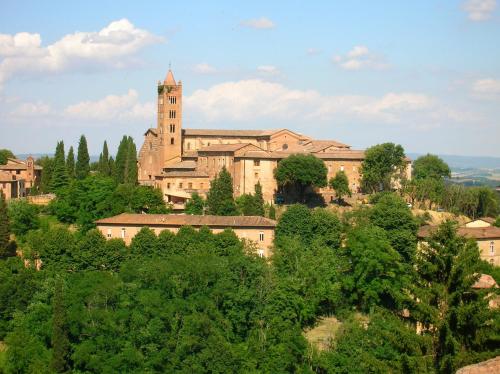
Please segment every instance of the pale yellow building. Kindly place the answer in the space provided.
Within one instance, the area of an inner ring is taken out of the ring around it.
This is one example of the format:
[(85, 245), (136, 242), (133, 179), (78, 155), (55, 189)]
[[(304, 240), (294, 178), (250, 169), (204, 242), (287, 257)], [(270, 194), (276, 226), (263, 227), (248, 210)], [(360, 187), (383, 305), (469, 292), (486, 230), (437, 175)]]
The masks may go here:
[[(256, 183), (261, 183), (264, 199), (268, 202), (272, 202), (279, 190), (273, 175), (279, 161), (293, 154), (312, 154), (324, 161), (328, 169), (328, 179), (334, 177), (337, 171), (342, 170), (346, 172), (351, 190), (358, 193), (360, 186), (360, 169), (364, 156), (364, 151), (352, 150), (350, 146), (334, 140), (316, 140), (309, 137), (286, 129), (262, 130), (183, 129), (182, 124), (182, 83), (175, 81), (172, 71), (169, 70), (164, 81), (158, 83), (157, 118), (157, 127), (146, 130), (144, 142), (139, 152), (138, 179), (141, 184), (157, 186), (162, 189), (166, 201), (180, 209), (194, 191), (204, 196), (210, 187), (210, 182), (224, 166), (232, 175), (235, 197), (245, 193), (254, 193)], [(334, 191), (329, 188), (319, 190), (327, 202), (333, 199)], [(411, 177), (411, 167), (408, 159), (407, 178)]]
[[(11, 198), (23, 197), (29, 194), (31, 190), (35, 185), (35, 184), (40, 182), (43, 168), (40, 166), (35, 164), (33, 157), (29, 156), (26, 160), (22, 160), (14, 158), (8, 158), (6, 164), (0, 165), (0, 171), (3, 182), (0, 182), (0, 188), (4, 189), (4, 195), (8, 188)], [(6, 184), (9, 179), (12, 181), (20, 181), (16, 187), (16, 183), (10, 182), (10, 188)]]
[[(489, 219), (480, 218), (480, 219), (468, 222), (465, 226), (460, 227), (456, 230), (458, 235), (473, 239), (477, 242), (479, 249), (481, 258), (493, 265), (500, 266), (500, 228), (487, 223)], [(433, 231), (437, 229), (437, 226), (431, 226), (427, 225), (420, 228), (418, 234), (419, 239), (424, 241), (431, 235)]]
[(132, 214), (124, 213), (113, 217), (107, 218), (96, 221), (97, 227), (107, 239), (116, 238), (122, 238), (128, 246), (133, 238), (143, 227), (149, 227), (157, 235), (164, 230), (168, 230), (175, 233), (183, 226), (190, 226), (196, 229), (206, 226), (214, 233), (219, 233), (226, 229), (232, 229), (239, 238), (248, 241), (256, 250), (258, 255), (268, 258), (271, 254), (276, 221), (267, 218), (256, 216), (214, 216), (206, 215), (202, 216), (192, 215), (156, 214)]

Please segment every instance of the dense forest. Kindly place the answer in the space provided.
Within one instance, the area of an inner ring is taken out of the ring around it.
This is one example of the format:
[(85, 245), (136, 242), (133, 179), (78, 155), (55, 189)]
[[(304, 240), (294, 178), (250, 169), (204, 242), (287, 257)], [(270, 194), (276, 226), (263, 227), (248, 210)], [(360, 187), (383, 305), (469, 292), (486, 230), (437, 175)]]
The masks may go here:
[[(149, 229), (144, 227), (128, 246), (120, 239), (107, 240), (92, 226), (95, 219), (126, 211), (145, 212), (168, 212), (157, 190), (135, 185), (135, 144), (125, 136), (115, 159), (110, 158), (106, 144), (97, 165), (89, 165), (86, 143), (81, 139), (76, 162), (64, 154), (64, 146), (58, 143), (59, 155), (42, 161), (53, 169), (42, 190), (56, 192), (57, 197), (48, 207), (39, 208), (22, 201), (7, 204), (0, 197), (0, 373), (145, 373), (162, 372), (201, 373), (290, 373), (453, 373), (458, 367), (500, 355), (500, 312), (487, 306), (499, 290), (474, 290), (470, 288), (484, 272), (500, 280), (498, 270), (480, 259), (477, 243), (456, 235), (456, 223), (444, 222), (425, 245), (417, 246), (417, 230), (423, 219), (414, 217), (408, 205), (406, 192), (390, 192), (395, 169), (382, 159), (383, 169), (374, 162), (365, 165), (367, 189), (382, 185), (386, 191), (372, 194), (369, 204), (343, 211), (293, 204), (280, 211), (272, 259), (257, 257), (251, 243), (239, 239), (230, 229), (216, 235), (207, 229), (182, 228), (176, 235), (166, 230), (157, 236)], [(198, 195), (187, 208), (192, 213), (274, 215), (274, 206), (264, 206), (261, 192), (234, 200), (225, 169), (213, 182), (206, 202)], [(305, 199), (305, 184), (331, 185), (347, 194), (342, 174), (331, 181), (293, 169), (294, 160), (281, 175), (290, 184), (300, 177), (299, 199)], [(307, 340), (305, 332), (321, 323), (322, 318), (335, 316), (339, 323), (335, 336), (320, 347)], [(448, 172), (429, 159), (417, 168), (417, 183), (441, 183)], [(478, 196), (474, 206), (492, 212), (498, 202)], [(376, 147), (374, 152), (392, 152), (395, 160), (402, 155), (399, 147)], [(430, 204), (426, 196), (413, 203)], [(13, 255), (16, 248), (23, 258)]]

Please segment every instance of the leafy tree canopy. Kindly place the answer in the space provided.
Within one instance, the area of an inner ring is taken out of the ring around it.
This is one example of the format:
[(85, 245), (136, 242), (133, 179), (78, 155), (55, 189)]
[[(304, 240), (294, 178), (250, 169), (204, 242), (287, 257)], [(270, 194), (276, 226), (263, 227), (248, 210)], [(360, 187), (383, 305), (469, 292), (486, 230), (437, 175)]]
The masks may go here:
[(362, 183), (363, 189), (369, 192), (375, 192), (381, 190), (391, 190), (393, 187), (393, 181), (403, 177), (406, 164), (404, 150), (402, 146), (391, 143), (384, 143), (368, 148), (365, 152), (365, 157), (361, 166)]
[(416, 159), (413, 164), (413, 176), (416, 180), (430, 178), (435, 179), (441, 179), (445, 177), (450, 177), (450, 168), (442, 159), (435, 155), (427, 154)]

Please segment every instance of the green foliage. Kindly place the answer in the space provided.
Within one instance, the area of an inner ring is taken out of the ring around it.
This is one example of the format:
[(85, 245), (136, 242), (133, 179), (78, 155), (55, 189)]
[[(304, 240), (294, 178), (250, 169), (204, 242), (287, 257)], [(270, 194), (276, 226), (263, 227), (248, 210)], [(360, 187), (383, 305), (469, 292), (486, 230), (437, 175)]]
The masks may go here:
[(0, 258), (7, 254), (8, 250), (8, 246), (10, 241), (10, 234), (11, 230), (6, 201), (3, 192), (0, 191)]
[(185, 207), (185, 213), (191, 215), (202, 215), (204, 214), (205, 202), (203, 198), (196, 192), (192, 193), (191, 198), (186, 202)]
[(75, 163), (75, 159), (73, 146), (70, 146), (66, 160), (66, 168), (69, 179), (74, 179), (75, 177), (75, 167), (76, 167)]
[(323, 161), (313, 155), (294, 154), (280, 161), (274, 172), (275, 179), (276, 179), (279, 186), (296, 189), (299, 195), (300, 202), (304, 202), (306, 189), (309, 188), (316, 188), (325, 187), (327, 184), (327, 169)]
[(354, 228), (348, 232), (345, 253), (351, 266), (350, 272), (345, 275), (344, 285), (348, 298), (363, 311), (369, 311), (371, 307), (382, 306), (391, 310), (401, 310), (404, 302), (406, 301), (405, 290), (409, 285), (409, 276), (398, 252), (393, 249), (385, 231), (377, 227), (365, 227), (361, 226)]
[(413, 178), (417, 180), (425, 179), (429, 178), (434, 179), (441, 179), (445, 177), (450, 177), (451, 173), (449, 166), (445, 163), (442, 159), (435, 155), (427, 154), (416, 159), (413, 164)]
[(264, 202), (262, 192), (262, 188), (259, 182), (255, 187), (255, 194), (243, 194), (239, 196), (236, 200), (236, 204), (238, 208), (242, 215), (249, 216), (264, 216)]
[(335, 214), (322, 208), (317, 208), (312, 211), (303, 205), (297, 204), (289, 207), (280, 218), (275, 232), (276, 244), (281, 245), (281, 241), (293, 238), (306, 246), (320, 246), (336, 249), (340, 247), (342, 229), (340, 221)]
[(15, 158), (15, 156), (10, 150), (6, 149), (0, 149), (0, 165), (3, 165), (7, 163), (9, 157), (10, 158)]
[(83, 134), (80, 138), (78, 147), (77, 158), (75, 169), (76, 178), (81, 180), (87, 177), (89, 173), (90, 169), (90, 159), (88, 151), (87, 143), (86, 139)]
[(335, 341), (335, 348), (322, 353), (313, 365), (316, 372), (341, 373), (349, 374), (354, 373), (433, 373), (433, 364), (427, 354), (431, 349), (431, 341), (426, 337), (415, 334), (414, 326), (409, 326), (394, 315), (380, 309), (368, 316), (366, 322), (352, 317), (343, 324)]
[(55, 292), (53, 298), (53, 308), (52, 331), (51, 341), (52, 349), (51, 367), (55, 372), (62, 373), (66, 372), (68, 368), (69, 350), (69, 342), (67, 334), (66, 317), (63, 295), (63, 285), (62, 281), (59, 277), (56, 281)]
[(379, 199), (370, 212), (370, 221), (375, 225), (385, 230), (393, 248), (402, 256), (403, 262), (412, 263), (415, 255), (417, 242), (416, 233), (417, 235), (418, 224), (410, 210), (402, 199), (395, 194), (385, 194)]
[(130, 247), (130, 252), (132, 256), (145, 258), (147, 257), (152, 258), (157, 254), (158, 246), (158, 240), (155, 234), (152, 230), (147, 227), (143, 227), (133, 238)]
[(403, 179), (405, 168), (405, 156), (403, 146), (390, 143), (384, 143), (368, 148), (365, 152), (365, 157), (362, 163), (360, 172), (362, 176), (362, 186), (364, 190), (371, 193), (382, 190), (391, 190), (393, 187), (393, 182), (398, 180)]
[(137, 184), (137, 155), (136, 146), (132, 138), (133, 137), (125, 136), (124, 135), (119, 145), (118, 150), (114, 164), (114, 176), (118, 184), (119, 183), (124, 183)]
[(275, 220), (276, 218), (276, 210), (274, 206), (275, 205), (270, 205), (268, 215), (269, 218)]
[(100, 155), (98, 167), (98, 170), (102, 175), (107, 176), (111, 176), (111, 169), (109, 153), (108, 146), (106, 141), (104, 141), (102, 153)]
[(338, 171), (334, 177), (330, 179), (329, 184), (330, 187), (335, 190), (336, 195), (339, 200), (342, 200), (343, 196), (347, 196), (351, 197), (351, 191), (349, 187), (349, 183), (348, 178), (345, 172), (343, 171)]
[(59, 192), (60, 190), (68, 185), (68, 175), (66, 165), (64, 146), (63, 140), (57, 143), (52, 173), (50, 189), (55, 192)]
[(44, 193), (48, 193), (52, 191), (51, 189), (52, 181), (52, 177), (54, 166), (54, 159), (47, 156), (44, 156), (37, 160), (37, 164), (43, 167), (43, 171), (41, 179), (39, 189), (40, 187), (40, 192)]
[(237, 210), (233, 195), (233, 190), (232, 177), (225, 167), (223, 167), (219, 174), (210, 183), (210, 189), (207, 195), (207, 206), (208, 214), (213, 215), (228, 216), (237, 215)]
[(422, 247), (416, 263), (419, 276), (414, 291), (419, 302), (415, 304), (413, 315), (422, 324), (424, 331), (432, 337), (434, 342), (433, 355), (437, 372), (454, 372), (457, 368), (473, 361), (480, 351), (485, 357), (498, 355), (498, 348), (500, 341), (498, 334), (499, 315), (497, 310), (488, 308), (488, 291), (471, 291), (472, 286), (478, 278), (482, 266), (477, 243), (456, 235), (456, 226), (450, 222), (445, 222)]
[(24, 235), (30, 230), (36, 230), (40, 225), (40, 221), (38, 216), (39, 208), (35, 205), (31, 204), (24, 200), (19, 200), (10, 202), (8, 209), (8, 213), (10, 218), (11, 224), (11, 229), (14, 234), (19, 237)]

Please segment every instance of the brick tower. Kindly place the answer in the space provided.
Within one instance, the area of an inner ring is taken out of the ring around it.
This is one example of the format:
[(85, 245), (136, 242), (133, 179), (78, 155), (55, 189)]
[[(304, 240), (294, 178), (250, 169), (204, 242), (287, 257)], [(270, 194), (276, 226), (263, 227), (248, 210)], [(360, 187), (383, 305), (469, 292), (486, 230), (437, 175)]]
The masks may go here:
[(163, 83), (159, 82), (158, 87), (158, 110), (157, 127), (161, 145), (161, 153), (162, 167), (169, 164), (180, 161), (182, 152), (182, 81), (176, 82), (170, 68)]

